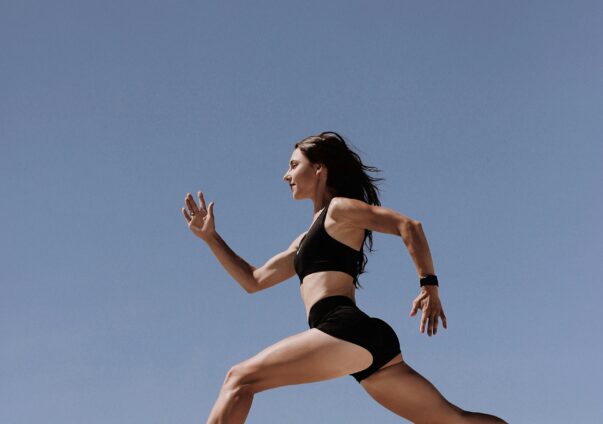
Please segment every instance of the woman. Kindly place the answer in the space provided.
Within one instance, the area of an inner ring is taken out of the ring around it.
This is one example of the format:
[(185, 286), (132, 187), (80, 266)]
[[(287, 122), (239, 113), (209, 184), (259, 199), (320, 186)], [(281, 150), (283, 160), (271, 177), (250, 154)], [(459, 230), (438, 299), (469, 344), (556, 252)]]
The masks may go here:
[(438, 285), (429, 248), (420, 223), (380, 205), (375, 184), (379, 179), (367, 175), (366, 171), (375, 172), (380, 170), (364, 165), (338, 133), (324, 132), (296, 143), (284, 180), (290, 185), (294, 200), (311, 199), (314, 206), (314, 220), (308, 231), (298, 236), (287, 249), (270, 259), (260, 268), (253, 267), (233, 252), (217, 233), (214, 224), (213, 202), (206, 208), (203, 194), (198, 191), (199, 207), (189, 192), (185, 198), (186, 208), (181, 209), (191, 231), (205, 241), (225, 269), (247, 292), (252, 293), (274, 286), (297, 274), (310, 329), (284, 339), (230, 369), (207, 423), (243, 423), (249, 412), (254, 394), (275, 387), (320, 381), (351, 374), (375, 400), (396, 414), (416, 423), (505, 423), (500, 419), (490, 415), (464, 411), (448, 402), (432, 385), (404, 362), (397, 337), (393, 329), (383, 321), (368, 316), (355, 306), (355, 290), (358, 286), (358, 275), (363, 273), (367, 259), (363, 252), (365, 243), (372, 252), (372, 231), (401, 236), (416, 266), (420, 279), (420, 293), (412, 303), (411, 317), (421, 310), (420, 332), (436, 335), (441, 318), (443, 327), (447, 326), (438, 291)]

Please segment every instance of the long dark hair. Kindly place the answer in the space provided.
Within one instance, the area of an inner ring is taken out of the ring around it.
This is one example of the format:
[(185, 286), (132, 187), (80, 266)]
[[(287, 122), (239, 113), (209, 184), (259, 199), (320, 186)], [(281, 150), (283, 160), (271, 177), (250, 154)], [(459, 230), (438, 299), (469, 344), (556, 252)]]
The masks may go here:
[[(322, 163), (328, 169), (327, 176), (327, 187), (333, 196), (347, 197), (363, 201), (371, 205), (381, 206), (379, 198), (379, 189), (376, 184), (385, 179), (371, 176), (366, 172), (383, 172), (377, 168), (363, 164), (358, 154), (350, 148), (342, 136), (335, 132), (327, 131), (303, 139), (295, 144), (311, 163)], [(373, 246), (372, 231), (365, 229), (365, 233), (362, 250), (362, 259), (358, 263), (358, 275), (363, 274), (368, 259), (364, 251), (364, 244), (368, 247), (369, 251), (373, 252)], [(358, 281), (358, 277), (354, 277), (354, 287), (361, 287)]]

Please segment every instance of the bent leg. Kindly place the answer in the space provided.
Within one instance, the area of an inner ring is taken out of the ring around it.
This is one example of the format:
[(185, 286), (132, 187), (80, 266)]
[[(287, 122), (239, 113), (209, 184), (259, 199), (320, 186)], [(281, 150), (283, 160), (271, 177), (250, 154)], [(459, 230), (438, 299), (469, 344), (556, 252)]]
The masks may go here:
[(287, 385), (308, 383), (330, 379), (354, 373), (367, 368), (372, 362), (372, 354), (365, 348), (329, 335), (317, 329), (312, 329), (284, 339), (265, 349), (251, 358), (235, 366), (228, 372), (219, 396), (208, 419), (210, 424), (225, 423), (232, 424), (244, 422), (251, 406), (254, 394), (268, 389)]
[(396, 414), (409, 420), (414, 423), (434, 424), (439, 423), (453, 424), (469, 423), (500, 424), (506, 422), (491, 415), (464, 411), (446, 400), (432, 384), (404, 362), (385, 367), (360, 382), (362, 386), (379, 403)]

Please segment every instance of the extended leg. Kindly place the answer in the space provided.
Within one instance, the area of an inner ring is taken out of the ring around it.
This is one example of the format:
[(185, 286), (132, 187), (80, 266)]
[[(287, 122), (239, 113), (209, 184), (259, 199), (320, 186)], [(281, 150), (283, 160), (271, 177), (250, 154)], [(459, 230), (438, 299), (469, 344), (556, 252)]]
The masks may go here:
[(369, 351), (355, 344), (335, 338), (316, 329), (311, 329), (280, 341), (262, 351), (253, 357), (235, 366), (228, 372), (219, 396), (208, 419), (208, 424), (235, 424), (244, 423), (252, 403), (254, 394), (271, 388), (288, 385), (315, 382), (334, 378), (350, 374), (366, 368), (372, 363), (372, 356)]
[(435, 424), (439, 423), (454, 424), (505, 424), (503, 420), (491, 415), (465, 411), (447, 401), (432, 384), (404, 362), (400, 362), (394, 365), (383, 368), (361, 382), (362, 385), (375, 400), (396, 414), (418, 424)]

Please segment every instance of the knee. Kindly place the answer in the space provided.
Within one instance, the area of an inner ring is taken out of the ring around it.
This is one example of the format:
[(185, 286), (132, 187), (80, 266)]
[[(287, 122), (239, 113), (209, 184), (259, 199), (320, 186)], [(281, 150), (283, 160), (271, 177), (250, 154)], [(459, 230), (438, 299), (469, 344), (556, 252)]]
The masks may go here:
[(223, 390), (227, 390), (238, 395), (255, 394), (254, 374), (251, 367), (244, 363), (240, 363), (231, 367), (227, 373), (223, 385)]

